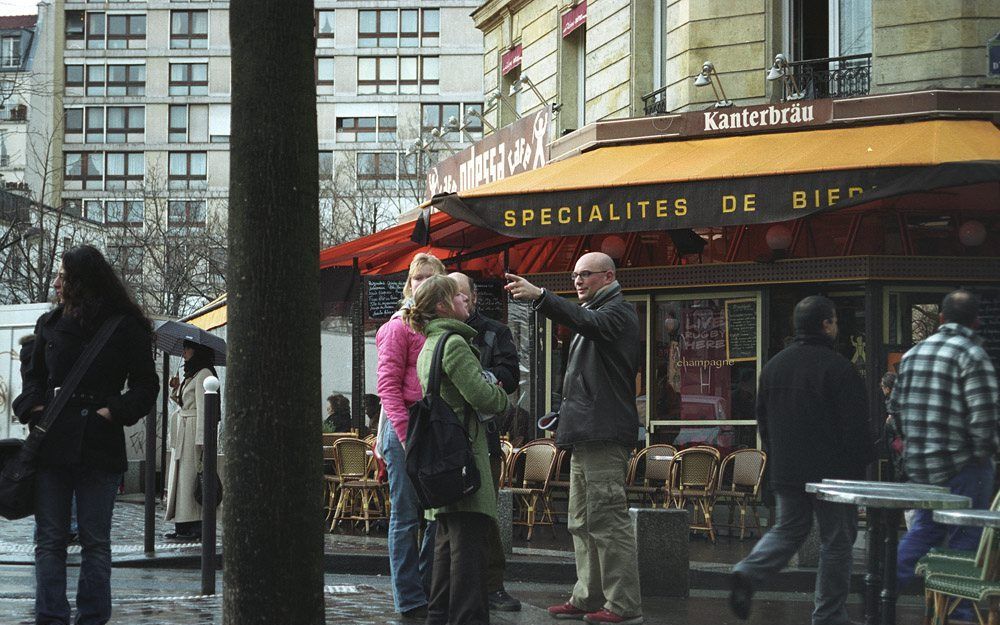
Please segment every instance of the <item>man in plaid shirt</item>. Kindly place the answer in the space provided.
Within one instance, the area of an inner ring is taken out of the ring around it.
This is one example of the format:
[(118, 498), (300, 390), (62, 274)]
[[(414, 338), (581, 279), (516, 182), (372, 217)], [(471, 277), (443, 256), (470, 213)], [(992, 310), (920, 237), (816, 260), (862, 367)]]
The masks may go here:
[[(959, 290), (948, 294), (941, 304), (939, 331), (907, 351), (899, 366), (898, 377), (889, 402), (889, 413), (898, 414), (904, 442), (905, 471), (911, 482), (948, 486), (952, 493), (971, 497), (973, 508), (987, 508), (993, 495), (994, 477), (994, 457), (998, 449), (998, 427), (1000, 420), (997, 374), (975, 331), (979, 324), (977, 298), (967, 291)], [(933, 547), (941, 545), (947, 537), (949, 548), (975, 550), (982, 530), (975, 528), (952, 529), (932, 521), (931, 510), (918, 510), (910, 529), (900, 541), (898, 549), (898, 581), (901, 589), (913, 581), (916, 562)]]

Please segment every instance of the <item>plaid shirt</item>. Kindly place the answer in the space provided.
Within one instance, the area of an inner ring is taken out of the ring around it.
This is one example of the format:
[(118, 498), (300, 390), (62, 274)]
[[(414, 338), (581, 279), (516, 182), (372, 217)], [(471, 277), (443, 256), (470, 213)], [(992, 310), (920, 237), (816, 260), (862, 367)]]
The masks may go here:
[(945, 484), (965, 466), (990, 460), (997, 453), (1000, 410), (998, 406), (998, 380), (992, 363), (972, 329), (955, 323), (941, 325), (936, 333), (915, 346), (905, 354), (898, 368), (898, 377), (889, 401), (889, 413), (899, 414), (905, 445), (905, 470), (910, 480), (917, 483)]

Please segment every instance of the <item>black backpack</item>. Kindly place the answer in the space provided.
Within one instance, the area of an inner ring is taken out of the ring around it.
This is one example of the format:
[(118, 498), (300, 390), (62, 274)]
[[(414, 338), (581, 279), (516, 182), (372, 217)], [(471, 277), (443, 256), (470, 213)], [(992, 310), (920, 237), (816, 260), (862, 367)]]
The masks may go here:
[(410, 407), (405, 459), (407, 473), (423, 508), (436, 508), (452, 504), (477, 491), (481, 482), (468, 434), (469, 419), (466, 414), (465, 427), (452, 409), (440, 396), (440, 385), (443, 353), (446, 343), (454, 333), (446, 333), (436, 345), (433, 356), (427, 391), (422, 399)]

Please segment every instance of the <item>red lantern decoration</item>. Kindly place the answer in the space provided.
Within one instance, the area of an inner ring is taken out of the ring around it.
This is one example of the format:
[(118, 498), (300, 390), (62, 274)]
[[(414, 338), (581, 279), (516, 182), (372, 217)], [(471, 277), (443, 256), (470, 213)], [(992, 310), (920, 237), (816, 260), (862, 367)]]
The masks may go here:
[(968, 247), (976, 247), (984, 243), (987, 235), (985, 227), (980, 221), (974, 220), (970, 220), (961, 224), (958, 232), (961, 243)]
[(601, 251), (615, 260), (620, 260), (625, 252), (626, 244), (624, 239), (617, 235), (608, 235), (601, 241)]
[(792, 245), (792, 232), (788, 227), (782, 224), (775, 224), (770, 227), (766, 233), (765, 238), (767, 246), (773, 251), (785, 251)]

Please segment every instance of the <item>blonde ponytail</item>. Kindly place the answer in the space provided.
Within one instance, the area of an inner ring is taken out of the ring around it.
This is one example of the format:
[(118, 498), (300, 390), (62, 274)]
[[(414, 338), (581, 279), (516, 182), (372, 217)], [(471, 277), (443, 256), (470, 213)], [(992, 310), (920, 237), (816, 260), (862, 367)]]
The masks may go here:
[(436, 275), (426, 279), (414, 293), (414, 301), (412, 306), (402, 312), (403, 321), (409, 325), (413, 330), (422, 334), (426, 334), (426, 326), (432, 320), (438, 318), (437, 305), (443, 302), (449, 309), (453, 308), (453, 299), (458, 292), (458, 287), (455, 281), (444, 275)]

